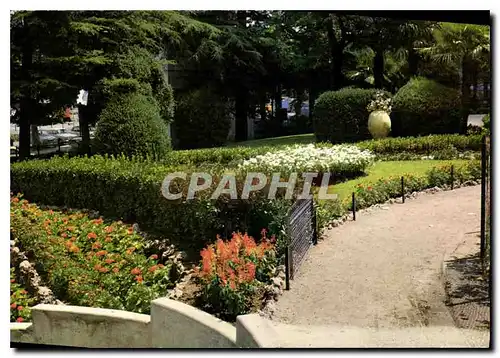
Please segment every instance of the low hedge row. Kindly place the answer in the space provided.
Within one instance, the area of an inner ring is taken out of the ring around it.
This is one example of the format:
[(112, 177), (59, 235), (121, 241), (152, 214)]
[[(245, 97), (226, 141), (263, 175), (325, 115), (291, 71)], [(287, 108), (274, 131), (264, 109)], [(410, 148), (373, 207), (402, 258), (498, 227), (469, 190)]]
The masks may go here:
[[(473, 135), (469, 136), (457, 135), (432, 135), (423, 137), (389, 138), (377, 140), (367, 140), (354, 144), (361, 149), (367, 149), (376, 154), (398, 154), (402, 152), (422, 154), (430, 154), (437, 151), (446, 150), (452, 146), (459, 151), (480, 151), (481, 147), (481, 135)], [(235, 165), (240, 162), (260, 155), (285, 149), (288, 145), (277, 145), (277, 146), (217, 148), (172, 151), (168, 153), (166, 157), (162, 162), (167, 165), (213, 166), (216, 164), (222, 166), (230, 166)], [(333, 144), (327, 143), (316, 143), (316, 146), (323, 147), (329, 147)]]
[[(358, 185), (355, 190), (356, 206), (358, 210), (377, 204), (383, 203), (389, 199), (401, 196), (401, 176), (378, 180), (369, 185)], [(405, 181), (405, 187), (407, 192), (419, 191), (433, 187), (443, 187), (451, 184), (451, 165), (445, 165), (431, 168), (425, 175), (418, 175), (408, 174), (404, 175)], [(341, 217), (348, 212), (352, 210), (352, 202), (350, 198), (345, 198), (342, 200), (319, 200), (317, 203), (317, 222), (319, 228), (323, 228), (330, 222)], [(478, 160), (471, 160), (465, 164), (458, 166), (454, 165), (454, 183), (459, 184), (472, 180), (477, 180), (481, 178), (481, 162)]]
[[(220, 182), (222, 171), (212, 170), (213, 183), (209, 189), (197, 193), (194, 200), (185, 200), (192, 170), (185, 166), (171, 166), (144, 160), (129, 160), (124, 157), (115, 158), (100, 156), (75, 158), (57, 157), (43, 161), (30, 161), (13, 164), (11, 168), (11, 191), (23, 193), (27, 199), (38, 203), (72, 208), (97, 210), (102, 216), (138, 223), (141, 229), (170, 241), (189, 253), (198, 252), (201, 248), (214, 241), (218, 234), (230, 234), (235, 230), (245, 231), (254, 236), (258, 236), (262, 228), (269, 228), (271, 234), (279, 234), (281, 227), (276, 218), (282, 218), (289, 205), (289, 200), (280, 199), (286, 191), (278, 189), (277, 200), (267, 200), (266, 190), (251, 193), (248, 200), (237, 200), (230, 203), (227, 196), (221, 196), (216, 200), (210, 200), (210, 196)], [(187, 180), (175, 179), (170, 186), (170, 193), (184, 192), (182, 199), (169, 201), (161, 194), (161, 185), (167, 174), (181, 171), (187, 172)], [(239, 196), (241, 193), (245, 177), (243, 172), (236, 180)], [(301, 187), (299, 182), (295, 188), (300, 191)]]

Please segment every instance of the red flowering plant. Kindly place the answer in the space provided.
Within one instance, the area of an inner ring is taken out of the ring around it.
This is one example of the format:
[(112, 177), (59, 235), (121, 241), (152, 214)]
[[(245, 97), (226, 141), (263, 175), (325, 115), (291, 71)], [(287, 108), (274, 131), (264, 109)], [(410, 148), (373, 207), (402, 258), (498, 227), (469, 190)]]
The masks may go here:
[(119, 222), (105, 222), (102, 218), (92, 219), (86, 214), (79, 212), (68, 212), (44, 210), (18, 196), (11, 198), (11, 235), (18, 242), (21, 249), (30, 253), (45, 284), (51, 288), (58, 299), (73, 305), (118, 309), (142, 313), (149, 313), (151, 300), (166, 294), (168, 289), (173, 287), (175, 283), (170, 280), (170, 263), (161, 263), (156, 255), (146, 255), (142, 237), (133, 231), (132, 227)]
[(10, 275), (10, 321), (13, 322), (20, 322), (18, 323), (29, 321), (31, 318), (31, 312), (30, 307), (35, 303), (35, 299), (31, 297), (28, 293), (20, 284), (16, 282), (14, 268), (11, 268)]
[(218, 237), (216, 242), (201, 251), (201, 264), (197, 269), (196, 275), (199, 279), (202, 287), (202, 299), (204, 308), (227, 320), (234, 320), (237, 315), (248, 313), (252, 308), (255, 301), (259, 294), (259, 289), (271, 279), (273, 269), (276, 265), (276, 257), (273, 240), (266, 237), (266, 231), (263, 229), (261, 243), (256, 243), (254, 239), (246, 234), (234, 233), (230, 241), (225, 241)]

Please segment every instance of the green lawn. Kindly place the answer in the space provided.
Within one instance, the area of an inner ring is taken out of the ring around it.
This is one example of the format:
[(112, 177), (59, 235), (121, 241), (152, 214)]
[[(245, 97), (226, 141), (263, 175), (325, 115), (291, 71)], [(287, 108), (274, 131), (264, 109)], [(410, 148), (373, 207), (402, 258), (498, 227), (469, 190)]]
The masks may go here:
[(299, 144), (307, 144), (316, 142), (313, 133), (308, 134), (304, 134), (287, 136), (276, 137), (263, 139), (252, 140), (241, 142), (232, 143), (228, 144), (228, 147), (244, 146), (247, 147), (270, 146), (288, 145)]
[(418, 161), (394, 161), (376, 162), (368, 171), (366, 176), (361, 177), (341, 183), (329, 186), (328, 193), (338, 193), (340, 200), (350, 196), (358, 184), (368, 185), (382, 178), (399, 177), (407, 173), (415, 175), (423, 174), (432, 167), (447, 164), (457, 165), (469, 162), (466, 160), (422, 160)]

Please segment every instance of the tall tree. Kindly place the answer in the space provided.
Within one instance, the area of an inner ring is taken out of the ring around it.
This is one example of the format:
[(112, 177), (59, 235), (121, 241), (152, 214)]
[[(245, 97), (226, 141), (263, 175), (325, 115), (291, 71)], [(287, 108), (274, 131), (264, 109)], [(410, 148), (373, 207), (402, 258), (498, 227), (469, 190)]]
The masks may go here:
[(442, 23), (440, 27), (433, 32), (436, 41), (435, 45), (419, 49), (420, 53), (439, 64), (449, 66), (453, 66), (457, 68), (459, 73), (462, 104), (462, 115), (461, 132), (465, 134), (467, 127), (467, 119), (470, 112), (471, 96), (470, 89), (474, 81), (474, 74), (477, 74), (481, 66), (481, 62), (486, 62), (489, 68), (490, 40), (489, 26), (462, 24)]

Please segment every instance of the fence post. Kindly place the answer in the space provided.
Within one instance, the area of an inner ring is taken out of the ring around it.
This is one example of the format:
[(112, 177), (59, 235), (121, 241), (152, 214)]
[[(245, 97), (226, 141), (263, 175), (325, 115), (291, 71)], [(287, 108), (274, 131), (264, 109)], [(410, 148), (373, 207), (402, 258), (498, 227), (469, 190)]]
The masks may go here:
[(485, 248), (486, 214), (486, 174), (487, 170), (486, 165), (487, 167), (486, 142), (486, 136), (482, 136), (481, 159), (481, 210), (480, 243), (480, 253), (481, 261), (483, 264), (484, 258)]
[(317, 221), (316, 218), (316, 209), (314, 201), (314, 199), (311, 199), (311, 208), (312, 218), (313, 236), (313, 245), (316, 245), (318, 241)]
[(356, 205), (355, 194), (353, 191), (352, 196), (352, 205), (353, 219), (355, 222), (356, 218)]
[(405, 203), (405, 195), (404, 180), (404, 176), (401, 176), (401, 189), (402, 203)]
[(285, 288), (286, 290), (290, 290), (290, 275), (291, 271), (290, 258), (290, 248), (288, 244), (285, 251)]
[(455, 189), (454, 188), (454, 165), (451, 165), (450, 171), (451, 181), (451, 190)]

